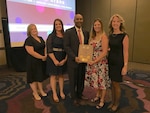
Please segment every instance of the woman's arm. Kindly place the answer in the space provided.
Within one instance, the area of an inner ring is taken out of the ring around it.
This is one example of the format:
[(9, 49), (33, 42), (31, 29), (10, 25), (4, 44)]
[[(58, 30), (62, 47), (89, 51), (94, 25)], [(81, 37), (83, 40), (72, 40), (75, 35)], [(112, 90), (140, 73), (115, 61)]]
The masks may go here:
[(25, 48), (28, 53), (29, 54), (34, 57), (38, 59), (40, 59), (44, 60), (45, 58), (45, 56), (38, 54), (40, 53), (35, 52), (33, 46), (30, 46), (26, 45)]
[(123, 41), (123, 48), (124, 62), (124, 66), (127, 66), (128, 62), (128, 53), (129, 43), (129, 39), (127, 35), (126, 35)]
[(50, 34), (47, 39), (46, 44), (48, 57), (49, 56), (57, 67), (59, 64), (59, 62), (56, 58), (53, 52), (53, 45), (52, 47), (53, 43), (52, 38), (55, 36), (52, 34)]
[(123, 53), (124, 61), (124, 65), (122, 71), (122, 75), (126, 75), (127, 71), (128, 59), (128, 52), (129, 44), (129, 40), (128, 35), (126, 35), (123, 41)]
[(64, 65), (67, 60), (67, 56), (68, 58), (67, 54), (66, 56), (62, 61), (61, 60), (59, 65), (61, 66)]
[(58, 61), (53, 53), (49, 53), (48, 55), (52, 60), (57, 67), (59, 65), (59, 61)]

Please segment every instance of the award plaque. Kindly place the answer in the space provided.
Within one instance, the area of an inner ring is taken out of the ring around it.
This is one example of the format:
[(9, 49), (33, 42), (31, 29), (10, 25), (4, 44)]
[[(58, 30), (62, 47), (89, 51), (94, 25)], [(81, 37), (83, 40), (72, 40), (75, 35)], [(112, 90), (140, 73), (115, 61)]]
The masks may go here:
[(93, 46), (92, 45), (84, 44), (80, 44), (79, 46), (79, 50), (78, 55), (79, 59), (83, 62), (86, 63), (92, 60), (93, 50)]

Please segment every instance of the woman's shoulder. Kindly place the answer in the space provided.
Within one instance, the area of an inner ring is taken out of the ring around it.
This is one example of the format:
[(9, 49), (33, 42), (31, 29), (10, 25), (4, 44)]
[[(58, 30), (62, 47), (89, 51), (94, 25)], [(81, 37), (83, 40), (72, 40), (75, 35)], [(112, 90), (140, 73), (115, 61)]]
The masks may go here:
[(124, 32), (120, 34), (123, 38), (128, 37), (130, 36), (125, 32)]
[(108, 39), (108, 37), (106, 33), (104, 33), (101, 35), (101, 39)]
[(37, 36), (40, 38), (42, 38), (42, 36)]
[(56, 34), (55, 33), (51, 33), (48, 35), (48, 39), (50, 37), (51, 38), (56, 36)]
[(102, 37), (107, 37), (107, 35), (104, 31), (104, 33), (102, 33)]
[(33, 41), (33, 37), (32, 36), (28, 36), (25, 40), (24, 46), (25, 45), (32, 45)]
[(121, 32), (120, 35), (125, 35), (123, 36), (129, 35), (125, 32)]
[(56, 36), (54, 35), (56, 34), (52, 33), (48, 35), (47, 40), (49, 39), (53, 39), (52, 38)]
[(125, 36), (129, 37), (129, 34), (125, 32), (124, 31)]
[(42, 36), (38, 36), (39, 38), (43, 40), (43, 37)]
[(32, 36), (28, 36), (25, 40), (26, 41), (30, 41), (34, 38)]

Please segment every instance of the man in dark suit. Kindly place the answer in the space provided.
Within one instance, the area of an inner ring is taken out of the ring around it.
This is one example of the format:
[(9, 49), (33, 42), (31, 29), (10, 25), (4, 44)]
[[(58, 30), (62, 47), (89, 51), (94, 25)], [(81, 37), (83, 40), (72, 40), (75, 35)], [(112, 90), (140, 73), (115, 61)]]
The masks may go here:
[[(74, 18), (74, 20), (75, 26), (71, 28), (66, 30), (64, 37), (64, 48), (66, 52), (68, 55), (67, 65), (68, 69), (68, 73), (70, 85), (71, 96), (72, 100), (73, 98), (74, 104), (77, 104), (79, 99), (86, 99), (82, 94), (84, 87), (85, 71), (86, 63), (83, 63), (79, 60), (78, 55), (79, 44), (88, 44), (89, 33), (82, 28), (83, 20), (83, 16), (80, 14), (76, 14)], [(81, 31), (78, 31), (79, 30)]]

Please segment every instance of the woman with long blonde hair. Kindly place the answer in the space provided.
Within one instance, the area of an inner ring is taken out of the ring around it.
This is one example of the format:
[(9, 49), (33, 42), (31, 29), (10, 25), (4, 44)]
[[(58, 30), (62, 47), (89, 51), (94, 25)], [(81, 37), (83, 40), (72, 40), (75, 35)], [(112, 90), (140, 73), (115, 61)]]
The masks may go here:
[(109, 76), (111, 79), (111, 85), (112, 97), (112, 101), (108, 108), (111, 111), (117, 111), (119, 104), (121, 93), (120, 82), (121, 84), (124, 74), (125, 76), (127, 72), (128, 58), (128, 53), (129, 39), (127, 33), (126, 34), (124, 24), (124, 20), (119, 14), (115, 14), (110, 18), (109, 27), (110, 31), (109, 32), (109, 52), (108, 56), (109, 72)]

